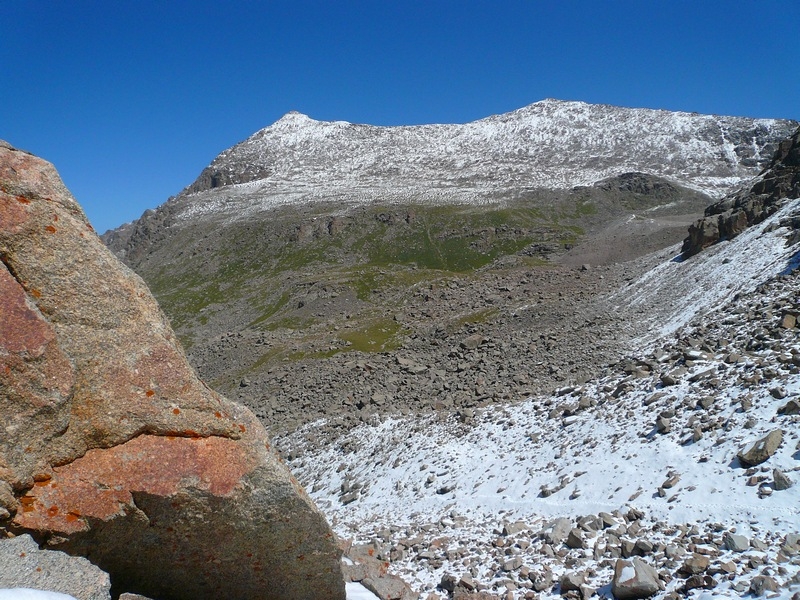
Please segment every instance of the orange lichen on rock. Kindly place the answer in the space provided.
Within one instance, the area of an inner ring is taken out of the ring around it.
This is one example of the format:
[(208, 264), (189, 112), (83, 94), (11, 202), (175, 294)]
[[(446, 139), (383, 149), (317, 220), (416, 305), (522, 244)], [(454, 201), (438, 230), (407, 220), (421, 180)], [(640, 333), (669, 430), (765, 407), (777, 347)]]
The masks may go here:
[(59, 485), (32, 489), (19, 500), (25, 510), (15, 518), (15, 524), (28, 530), (57, 532), (68, 534), (86, 530), (88, 524), (75, 516), (107, 521), (123, 515), (135, 505), (131, 494), (138, 492), (166, 497), (176, 494), (187, 484), (219, 497), (229, 495), (254, 464), (244, 459), (240, 449), (234, 441), (219, 437), (203, 438), (192, 438), (143, 435), (121, 445), (108, 449), (95, 449), (70, 464), (54, 468), (53, 482)]
[(12, 196), (0, 191), (0, 231), (5, 230), (11, 232), (19, 231), (21, 227), (29, 218), (26, 205), (30, 203), (20, 200), (21, 196)]

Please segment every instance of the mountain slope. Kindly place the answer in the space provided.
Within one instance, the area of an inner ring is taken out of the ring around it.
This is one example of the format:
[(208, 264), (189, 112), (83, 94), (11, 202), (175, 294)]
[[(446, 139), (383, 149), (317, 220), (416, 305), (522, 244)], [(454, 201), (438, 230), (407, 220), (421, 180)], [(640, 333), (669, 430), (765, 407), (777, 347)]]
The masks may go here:
[[(613, 310), (624, 315), (633, 331), (648, 334), (629, 345), (629, 358), (588, 383), (509, 403), (425, 417), (375, 418), (329, 441), (318, 421), (278, 441), (294, 470), (341, 533), (367, 545), (420, 592), (484, 590), (502, 598), (555, 597), (572, 594), (610, 596), (616, 560), (637, 556), (657, 569), (656, 597), (740, 597), (747, 593), (789, 599), (800, 593), (800, 516), (796, 493), (800, 461), (800, 348), (796, 225), (800, 220), (800, 200), (794, 192), (777, 204), (775, 212), (733, 239), (707, 249), (688, 260), (676, 260), (678, 245), (662, 255), (657, 265), (608, 296)], [(753, 448), (771, 448), (755, 459)]]
[[(395, 374), (362, 383), (372, 397), (392, 397), (396, 410), (424, 410), (432, 406), (459, 407), (506, 394), (510, 383), (524, 391), (544, 389), (583, 378), (619, 355), (612, 322), (616, 317), (593, 309), (592, 295), (636, 274), (616, 264), (676, 243), (715, 195), (758, 170), (793, 122), (696, 115), (546, 100), (510, 113), (462, 125), (387, 127), (317, 122), (298, 114), (289, 115), (222, 154), (184, 192), (132, 224), (103, 236), (108, 245), (146, 280), (173, 323), (199, 373), (220, 390), (248, 404), (274, 427), (281, 428), (331, 412), (345, 419), (361, 418), (349, 408), (361, 401), (349, 383), (350, 361), (370, 358)], [(508, 382), (512, 369), (486, 369), (474, 394), (444, 375), (440, 384), (402, 385), (406, 373), (393, 358), (402, 354), (417, 364), (450, 365), (454, 375), (463, 361), (449, 351), (471, 334), (497, 342), (511, 364), (519, 364), (532, 352), (540, 365), (523, 382)], [(513, 294), (522, 277), (533, 298), (520, 299)], [(321, 399), (314, 391), (321, 381), (327, 390)], [(287, 366), (303, 376), (282, 377)], [(575, 273), (573, 266), (604, 266)]]

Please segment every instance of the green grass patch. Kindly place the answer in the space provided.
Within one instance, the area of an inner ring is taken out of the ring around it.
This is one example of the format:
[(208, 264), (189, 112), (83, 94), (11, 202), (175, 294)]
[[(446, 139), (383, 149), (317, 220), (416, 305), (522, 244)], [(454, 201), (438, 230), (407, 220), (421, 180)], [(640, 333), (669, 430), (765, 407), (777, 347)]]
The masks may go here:
[(396, 321), (389, 319), (382, 319), (370, 322), (356, 329), (339, 332), (339, 338), (351, 344), (341, 350), (345, 351), (358, 351), (367, 353), (392, 351), (401, 347), (404, 330)]

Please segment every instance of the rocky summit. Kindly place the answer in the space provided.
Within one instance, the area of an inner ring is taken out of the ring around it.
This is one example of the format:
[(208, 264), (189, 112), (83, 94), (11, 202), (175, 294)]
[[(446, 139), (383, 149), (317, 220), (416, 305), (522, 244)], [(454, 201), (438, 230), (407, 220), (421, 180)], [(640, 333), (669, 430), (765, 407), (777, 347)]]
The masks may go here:
[(339, 562), (340, 552), (327, 522), (273, 450), (263, 427), (249, 410), (218, 395), (196, 377), (164, 316), (142, 280), (119, 262), (104, 246), (50, 164), (4, 143), (0, 145), (0, 409), (4, 416), (0, 439), (0, 528), (9, 534), (29, 533), (44, 547), (86, 557), (111, 576), (112, 595), (131, 591), (163, 600), (197, 598), (344, 598), (344, 589)]
[(784, 199), (800, 196), (800, 129), (792, 137), (782, 141), (770, 163), (758, 177), (739, 191), (708, 207), (705, 212), (705, 216), (690, 227), (689, 232), (682, 249), (684, 255), (690, 256), (721, 239), (731, 239), (751, 225), (762, 221), (777, 210)]

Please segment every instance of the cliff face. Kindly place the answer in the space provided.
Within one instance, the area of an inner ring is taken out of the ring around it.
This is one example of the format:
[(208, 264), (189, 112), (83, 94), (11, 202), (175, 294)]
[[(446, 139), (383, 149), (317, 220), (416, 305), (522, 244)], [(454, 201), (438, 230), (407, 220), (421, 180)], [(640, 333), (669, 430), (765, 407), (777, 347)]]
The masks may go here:
[(706, 208), (704, 217), (692, 225), (689, 230), (689, 236), (685, 239), (682, 250), (684, 256), (691, 256), (720, 240), (731, 239), (753, 224), (760, 223), (779, 209), (783, 200), (800, 197), (800, 128), (791, 137), (781, 142), (770, 163), (752, 183)]
[(4, 144), (0, 144), (0, 409), (6, 417), (0, 437), (0, 526), (31, 533), (41, 541), (73, 554), (86, 556), (111, 575), (115, 589), (161, 598), (343, 598), (344, 589), (334, 537), (323, 517), (278, 458), (258, 420), (246, 409), (214, 393), (196, 377), (167, 322), (144, 283), (106, 250), (51, 164)]

